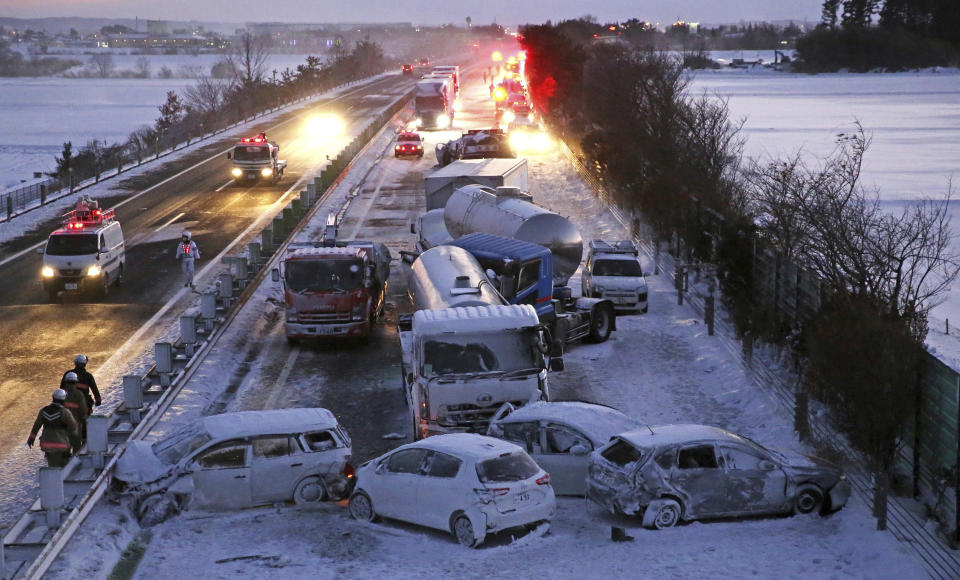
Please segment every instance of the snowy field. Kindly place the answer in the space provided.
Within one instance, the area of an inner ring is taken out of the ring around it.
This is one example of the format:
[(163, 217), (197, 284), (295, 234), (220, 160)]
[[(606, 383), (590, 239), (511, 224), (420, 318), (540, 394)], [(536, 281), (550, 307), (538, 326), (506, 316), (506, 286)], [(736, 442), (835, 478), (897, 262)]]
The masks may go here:
[[(582, 499), (561, 497), (549, 534), (543, 530), (521, 537), (502, 536), (474, 551), (460, 546), (447, 534), (394, 522), (362, 523), (349, 518), (344, 502), (305, 507), (270, 507), (225, 514), (192, 511), (154, 527), (135, 578), (181, 578), (187, 569), (192, 576), (208, 578), (264, 577), (277, 578), (437, 578), (480, 579), (501, 577), (594, 578), (920, 578), (927, 575), (911, 553), (888, 533), (875, 531), (869, 508), (857, 497), (832, 517), (765, 518), (726, 522), (697, 523), (657, 532), (640, 529), (636, 519), (613, 520)], [(736, 356), (732, 356), (686, 306), (677, 306), (671, 282), (666, 276), (650, 276), (650, 313), (618, 317), (618, 329), (607, 343), (572, 347), (565, 357), (566, 371), (551, 374), (552, 390), (615, 406), (648, 423), (705, 422), (738, 431), (774, 448), (806, 450), (794, 440), (791, 414), (753, 386)], [(530, 187), (535, 201), (573, 219), (585, 239), (625, 237), (624, 228), (603, 207), (559, 152), (530, 156)], [(100, 577), (138, 531), (128, 512), (105, 502), (98, 508), (50, 574), (59, 578)], [(189, 383), (162, 428), (171, 429), (207, 406), (230, 374), (235, 341), (263, 340), (266, 326), (262, 304), (278, 297), (275, 284), (260, 286), (220, 347), (220, 354), (205, 362), (207, 380)], [(378, 161), (366, 157), (337, 189), (330, 203), (336, 206), (357, 184), (354, 177), (374, 167), (368, 180), (386, 189), (404, 186), (403, 161), (388, 157)], [(611, 543), (610, 527), (615, 521), (636, 538), (633, 543)], [(361, 414), (338, 417), (346, 427), (372, 419)], [(320, 229), (326, 211), (319, 211), (309, 231)], [(428, 134), (427, 149), (431, 149), (438, 135)], [(575, 290), (580, 286), (579, 273), (569, 282)], [(271, 362), (260, 359), (250, 364), (261, 368)], [(263, 387), (258, 383), (243, 387), (254, 391)], [(319, 380), (310, 389), (326, 388)], [(276, 324), (270, 332), (283, 334)]]
[[(32, 178), (33, 173), (51, 171), (65, 141), (72, 141), (75, 150), (90, 140), (96, 139), (112, 143), (125, 141), (129, 134), (142, 125), (151, 125), (159, 115), (158, 108), (164, 101), (168, 90), (180, 91), (196, 82), (186, 75), (193, 70), (208, 74), (212, 65), (224, 55), (165, 55), (149, 57), (154, 78), (162, 66), (168, 66), (176, 76), (170, 79), (74, 78), (52, 77), (24, 78), (0, 78), (0, 134), (5, 135), (0, 145), (0, 189), (14, 185), (22, 180)], [(305, 62), (305, 55), (273, 55), (267, 63), (266, 70), (292, 68)], [(141, 55), (114, 55), (117, 70), (132, 70)], [(86, 60), (89, 55), (77, 55), (78, 60)]]

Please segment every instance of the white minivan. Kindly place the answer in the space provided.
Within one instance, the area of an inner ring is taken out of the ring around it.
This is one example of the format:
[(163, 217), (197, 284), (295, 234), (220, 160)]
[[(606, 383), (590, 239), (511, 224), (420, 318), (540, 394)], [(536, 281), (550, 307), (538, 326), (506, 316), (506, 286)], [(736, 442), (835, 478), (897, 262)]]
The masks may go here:
[(96, 201), (84, 196), (77, 204), (77, 208), (65, 215), (62, 226), (50, 235), (44, 248), (37, 251), (43, 255), (41, 274), (43, 285), (51, 302), (57, 300), (60, 293), (94, 292), (101, 297), (106, 297), (111, 286), (121, 284), (125, 262), (125, 246), (123, 232), (113, 210), (102, 210)]

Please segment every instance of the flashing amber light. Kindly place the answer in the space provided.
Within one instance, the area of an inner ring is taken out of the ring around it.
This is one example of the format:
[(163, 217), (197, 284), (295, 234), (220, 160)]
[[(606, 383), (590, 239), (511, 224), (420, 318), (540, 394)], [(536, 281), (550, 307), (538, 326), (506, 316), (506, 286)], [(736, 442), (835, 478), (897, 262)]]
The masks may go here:
[(507, 98), (507, 94), (506, 90), (502, 87), (496, 87), (493, 93), (494, 100), (499, 101), (503, 101)]
[(503, 58), (502, 54), (498, 51), (494, 51), (491, 56), (492, 61), (501, 61)]
[(614, 31), (616, 30), (616, 26), (614, 25), (610, 25), (607, 30)]

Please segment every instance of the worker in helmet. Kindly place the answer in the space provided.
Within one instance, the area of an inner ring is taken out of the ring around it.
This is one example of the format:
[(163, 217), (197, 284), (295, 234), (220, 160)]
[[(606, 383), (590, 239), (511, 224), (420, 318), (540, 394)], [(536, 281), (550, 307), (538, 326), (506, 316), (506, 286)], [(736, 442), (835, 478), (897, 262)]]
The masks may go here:
[(74, 372), (77, 377), (77, 388), (84, 393), (88, 408), (92, 411), (93, 407), (101, 405), (102, 401), (100, 393), (95, 380), (92, 374), (85, 369), (88, 362), (88, 357), (83, 354), (77, 354), (74, 360), (75, 365), (73, 369), (66, 371), (61, 379), (60, 388), (65, 388), (65, 381), (67, 373)]
[(188, 286), (193, 288), (194, 282), (195, 262), (200, 258), (198, 247), (192, 239), (192, 234), (188, 231), (183, 231), (177, 248), (176, 257), (181, 263), (181, 267), (185, 277), (184, 287)]
[(71, 455), (71, 448), (78, 449), (80, 445), (78, 426), (73, 416), (64, 406), (69, 393), (62, 389), (58, 389), (53, 392), (52, 403), (42, 408), (38, 414), (27, 441), (27, 445), (32, 448), (38, 433), (40, 433), (40, 448), (45, 454), (49, 467), (65, 467)]
[(89, 414), (89, 409), (83, 392), (77, 387), (78, 377), (75, 372), (71, 371), (64, 376), (64, 390), (66, 394), (64, 405), (72, 414), (75, 420), (79, 430), (79, 444), (75, 445), (74, 450), (78, 451), (86, 436), (86, 420)]

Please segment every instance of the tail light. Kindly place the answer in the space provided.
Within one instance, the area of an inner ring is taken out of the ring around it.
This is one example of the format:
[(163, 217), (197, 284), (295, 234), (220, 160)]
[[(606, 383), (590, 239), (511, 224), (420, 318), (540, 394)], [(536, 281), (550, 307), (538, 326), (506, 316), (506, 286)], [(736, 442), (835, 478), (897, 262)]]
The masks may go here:
[(539, 485), (550, 485), (550, 475), (551, 474), (547, 473), (545, 475), (537, 479), (536, 482)]
[(483, 503), (488, 503), (493, 500), (494, 497), (506, 495), (511, 490), (508, 488), (487, 488), (473, 488), (475, 493)]
[(350, 462), (345, 464), (344, 471), (344, 476), (349, 479), (355, 477), (355, 469)]

